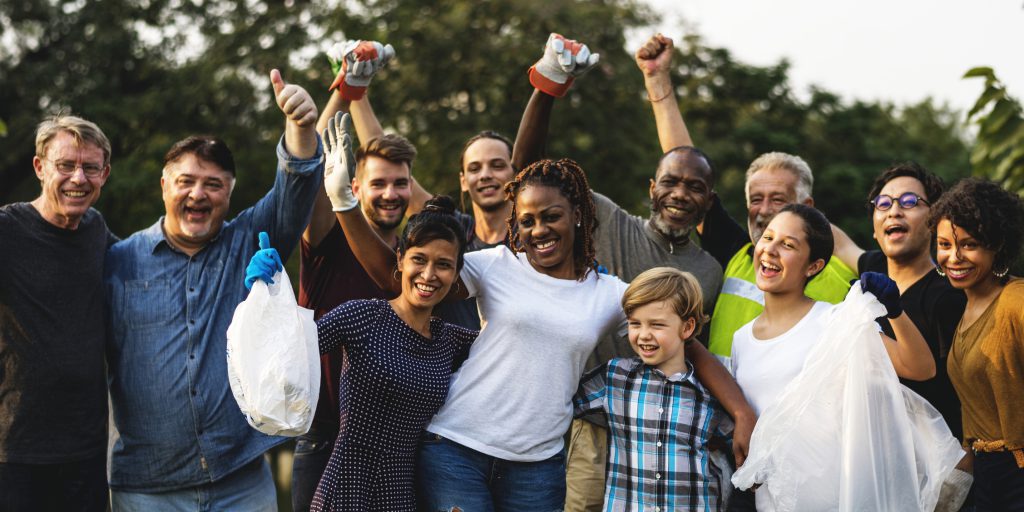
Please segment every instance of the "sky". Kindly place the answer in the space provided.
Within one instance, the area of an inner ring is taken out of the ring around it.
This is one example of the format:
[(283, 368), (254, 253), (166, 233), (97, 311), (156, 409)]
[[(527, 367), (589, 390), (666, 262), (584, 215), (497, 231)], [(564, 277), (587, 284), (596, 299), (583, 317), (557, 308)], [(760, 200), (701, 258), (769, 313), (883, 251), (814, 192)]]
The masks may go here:
[[(790, 78), (798, 95), (806, 97), (808, 86), (815, 84), (848, 99), (883, 100), (902, 105), (932, 97), (966, 113), (983, 90), (983, 79), (960, 79), (969, 68), (989, 65), (1016, 99), (1024, 101), (1024, 0), (865, 0), (853, 1), (813, 0), (645, 0), (662, 17), (655, 27), (676, 40), (686, 33), (699, 33), (707, 46), (727, 48), (739, 62), (765, 66), (786, 58), (791, 62)], [(629, 38), (633, 44), (646, 38), (642, 33)]]

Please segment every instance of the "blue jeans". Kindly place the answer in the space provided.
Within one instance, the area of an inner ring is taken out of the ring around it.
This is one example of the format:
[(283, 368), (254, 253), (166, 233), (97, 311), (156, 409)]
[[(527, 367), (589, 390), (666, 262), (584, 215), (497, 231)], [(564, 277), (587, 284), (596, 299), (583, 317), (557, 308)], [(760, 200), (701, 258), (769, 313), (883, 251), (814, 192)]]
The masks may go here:
[(133, 512), (163, 511), (186, 512), (204, 512), (233, 510), (259, 512), (277, 512), (276, 490), (269, 466), (264, 457), (261, 456), (218, 481), (190, 488), (160, 493), (144, 493), (113, 490), (111, 494), (111, 505), (114, 512), (126, 511)]
[(11, 512), (50, 510), (105, 512), (107, 508), (108, 492), (106, 477), (106, 454), (104, 453), (84, 461), (67, 463), (43, 464), (0, 463), (0, 511)]
[(416, 471), (417, 489), (420, 510), (427, 512), (452, 510), (456, 507), (462, 510), (476, 512), (534, 511), (543, 512), (562, 510), (565, 498), (565, 454), (560, 453), (546, 460), (534, 462), (517, 462), (500, 459), (478, 452), (435, 434), (425, 432), (419, 446)]
[(292, 504), (294, 512), (308, 512), (314, 495), (319, 482), (326, 469), (336, 438), (337, 432), (325, 435), (310, 429), (310, 432), (297, 438), (294, 453), (292, 476)]

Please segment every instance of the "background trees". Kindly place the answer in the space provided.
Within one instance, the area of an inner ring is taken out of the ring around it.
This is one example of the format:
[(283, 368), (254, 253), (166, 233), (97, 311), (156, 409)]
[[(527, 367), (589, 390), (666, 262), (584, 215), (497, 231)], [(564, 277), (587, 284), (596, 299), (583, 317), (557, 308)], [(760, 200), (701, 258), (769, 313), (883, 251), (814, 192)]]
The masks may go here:
[[(577, 159), (589, 173), (592, 185), (641, 215), (647, 212), (646, 184), (660, 156), (650, 109), (643, 98), (642, 80), (625, 45), (627, 30), (642, 30), (656, 15), (637, 1), (491, 0), (472, 2), (449, 0), (355, 0), (338, 5), (294, 0), (271, 2), (252, 0), (21, 0), (0, 5), (0, 116), (10, 132), (0, 140), (0, 203), (33, 198), (38, 191), (31, 169), (33, 127), (46, 114), (68, 109), (98, 122), (113, 140), (113, 173), (99, 205), (115, 233), (124, 236), (153, 222), (163, 212), (157, 185), (162, 155), (174, 140), (198, 131), (224, 137), (236, 154), (240, 178), (233, 203), (236, 211), (253, 203), (270, 186), (274, 143), (280, 135), (281, 118), (272, 102), (267, 72), (280, 67), (286, 79), (306, 86), (322, 106), (331, 74), (321, 52), (331, 42), (345, 37), (381, 39), (395, 46), (398, 58), (372, 85), (370, 95), (384, 126), (408, 136), (421, 150), (414, 172), (433, 191), (457, 194), (458, 156), (465, 138), (484, 128), (513, 135), (530, 90), (524, 71), (538, 56), (549, 31), (564, 31), (602, 54), (602, 63), (556, 106), (548, 153)], [(804, 95), (793, 92), (786, 61), (762, 68), (736, 61), (727, 50), (708, 47), (695, 35), (668, 34), (677, 40), (676, 79), (684, 113), (696, 143), (709, 152), (720, 175), (718, 190), (732, 214), (743, 215), (743, 171), (759, 153), (777, 149), (802, 155), (816, 172), (816, 204), (862, 244), (871, 244), (864, 195), (873, 176), (891, 162), (914, 159), (949, 179), (967, 174), (969, 162), (963, 127), (955, 112), (927, 100), (913, 106), (845, 100), (821, 88)]]

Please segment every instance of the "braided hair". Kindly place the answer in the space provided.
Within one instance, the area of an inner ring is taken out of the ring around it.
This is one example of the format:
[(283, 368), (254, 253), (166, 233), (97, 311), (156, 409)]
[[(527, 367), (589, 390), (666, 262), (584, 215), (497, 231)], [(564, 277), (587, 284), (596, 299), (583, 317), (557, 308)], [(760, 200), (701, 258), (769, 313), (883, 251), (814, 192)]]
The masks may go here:
[(575, 228), (573, 252), (573, 263), (577, 280), (583, 281), (587, 275), (596, 265), (593, 236), (598, 226), (596, 211), (589, 185), (584, 172), (574, 160), (564, 158), (557, 161), (546, 159), (535, 162), (518, 173), (515, 178), (505, 185), (506, 200), (512, 203), (512, 211), (507, 220), (511, 250), (516, 253), (520, 250), (521, 244), (518, 233), (516, 200), (520, 192), (528, 185), (553, 187), (558, 190), (580, 214), (580, 226)]

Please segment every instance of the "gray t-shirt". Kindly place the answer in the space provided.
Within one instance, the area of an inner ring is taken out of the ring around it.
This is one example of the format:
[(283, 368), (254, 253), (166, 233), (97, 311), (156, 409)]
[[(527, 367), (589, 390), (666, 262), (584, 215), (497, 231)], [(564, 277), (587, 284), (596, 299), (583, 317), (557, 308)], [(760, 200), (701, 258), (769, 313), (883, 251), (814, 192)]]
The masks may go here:
[[(693, 274), (701, 285), (705, 313), (710, 316), (722, 284), (723, 271), (719, 263), (691, 240), (683, 243), (674, 243), (663, 236), (650, 226), (649, 220), (629, 213), (601, 194), (592, 192), (599, 224), (595, 239), (597, 262), (625, 282), (630, 282), (643, 272), (652, 268), (663, 266), (673, 267)], [(620, 339), (605, 337), (599, 344), (587, 362), (587, 368), (593, 368), (614, 358), (635, 356), (629, 345)]]
[(90, 209), (75, 230), (60, 229), (45, 220), (30, 203), (13, 203), (0, 208), (0, 463), (46, 464), (78, 461), (101, 454), (107, 447), (107, 391), (104, 365), (105, 327), (105, 301), (102, 274), (106, 249), (114, 240), (98, 211)]

